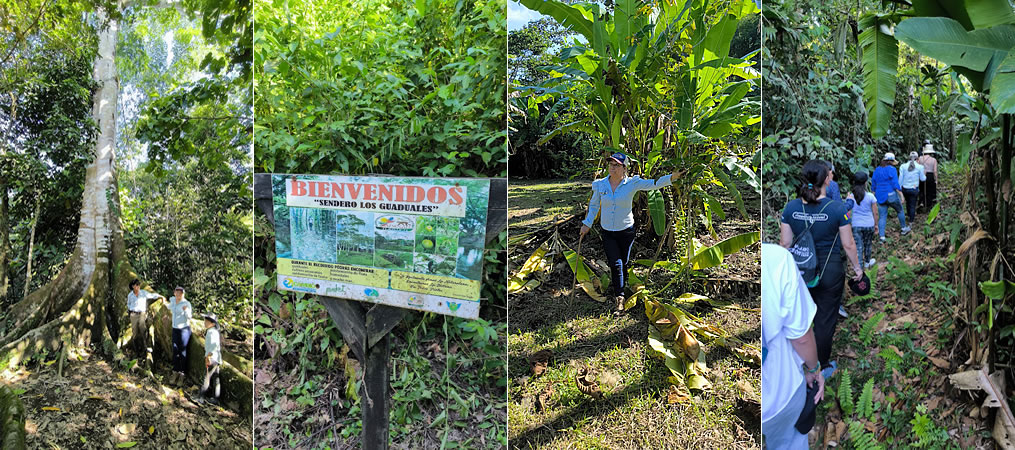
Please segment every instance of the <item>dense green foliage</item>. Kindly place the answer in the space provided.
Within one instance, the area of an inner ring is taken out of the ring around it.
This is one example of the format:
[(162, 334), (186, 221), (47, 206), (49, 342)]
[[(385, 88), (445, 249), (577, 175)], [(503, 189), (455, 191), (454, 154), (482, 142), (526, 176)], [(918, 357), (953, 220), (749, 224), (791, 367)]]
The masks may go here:
[[(256, 47), (254, 58), (255, 109), (255, 170), (265, 172), (340, 174), (382, 173), (405, 176), (494, 177), (506, 175), (504, 116), (505, 79), (505, 5), (503, 1), (421, 0), (414, 2), (353, 2), (342, 0), (329, 3), (292, 1), (261, 2), (255, 5)], [(507, 445), (504, 423), (506, 310), (505, 275), (506, 232), (486, 245), (479, 320), (467, 320), (432, 314), (410, 313), (394, 331), (391, 424), (392, 443), (409, 447), (434, 447), (456, 441), (471, 447)], [(322, 446), (336, 438), (355, 446), (361, 431), (358, 363), (352, 360), (341, 336), (317, 298), (277, 290), (274, 230), (259, 209), (255, 221), (255, 323), (257, 368), (280, 382), (259, 385), (255, 423), (258, 442), (279, 447)]]
[(245, 64), (236, 61), (229, 69), (208, 62), (208, 57), (227, 55), (243, 46), (241, 33), (229, 34), (237, 40), (221, 39), (216, 33), (229, 33), (223, 27), (211, 33), (193, 10), (165, 8), (134, 8), (125, 12), (118, 45), (118, 69), (121, 85), (118, 151), (121, 225), (133, 267), (143, 279), (167, 297), (176, 285), (184, 286), (197, 311), (214, 311), (224, 322), (250, 328), (252, 317), (250, 294), (252, 259), (250, 252), (252, 227), (251, 195), (250, 108), (249, 88), (242, 85)]
[(166, 177), (157, 176), (143, 169), (120, 174), (121, 223), (133, 266), (161, 294), (168, 297), (176, 285), (185, 285), (190, 299), (197, 311), (213, 311), (226, 323), (250, 328), (252, 313), (250, 286), (252, 282), (250, 246), (252, 229), (250, 203), (249, 177), (238, 176), (226, 166), (207, 168), (198, 161), (192, 161), (168, 172)]
[[(920, 148), (924, 139), (930, 139), (939, 151), (938, 159), (946, 158), (955, 146), (956, 134), (971, 130), (974, 125), (962, 120), (962, 107), (969, 108), (968, 100), (962, 98), (959, 84), (941, 65), (920, 56), (907, 47), (900, 48), (897, 75), (893, 80), (896, 96), (885, 136), (876, 139), (867, 131), (862, 56), (859, 50), (858, 18), (866, 11), (879, 8), (880, 3), (864, 3), (858, 12), (855, 3), (793, 2), (774, 2), (766, 5), (764, 16), (765, 47), (762, 79), (765, 91), (765, 111), (763, 153), (765, 179), (764, 194), (765, 211), (780, 210), (787, 200), (795, 196), (796, 178), (803, 163), (812, 158), (829, 160), (836, 166), (842, 188), (848, 190), (848, 176), (858, 170), (871, 171), (876, 160), (887, 152), (894, 152), (905, 160), (905, 155)], [(812, 23), (804, 12), (812, 9), (829, 12), (828, 19)], [(849, 10), (849, 15), (831, 14), (841, 10)]]
[[(12, 280), (7, 300), (13, 302), (49, 280), (63, 264), (76, 239), (77, 215), (69, 212), (75, 211), (81, 203), (81, 184), (95, 134), (95, 127), (91, 117), (91, 58), (86, 54), (67, 54), (55, 48), (29, 48), (38, 59), (31, 67), (31, 78), (10, 92), (16, 98), (5, 108), (0, 108), (0, 121), (6, 129), (4, 149), (0, 151), (0, 168), (6, 188), (3, 193), (10, 197), (9, 210), (11, 258), (8, 274)], [(25, 287), (28, 252), (34, 223), (45, 224), (36, 228), (32, 286)]]
[(505, 176), (504, 132), (505, 64), (504, 1), (422, 0), (415, 2), (318, 2), (280, 1), (258, 3), (254, 14), (257, 22), (255, 68), (256, 153), (257, 171), (285, 173), (382, 173), (431, 176)]

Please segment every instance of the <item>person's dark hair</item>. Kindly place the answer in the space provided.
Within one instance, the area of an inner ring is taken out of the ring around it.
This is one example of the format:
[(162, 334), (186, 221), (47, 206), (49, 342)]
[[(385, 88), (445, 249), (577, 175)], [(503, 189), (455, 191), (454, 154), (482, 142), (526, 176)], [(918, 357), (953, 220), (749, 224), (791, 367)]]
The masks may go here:
[(890, 164), (890, 161), (886, 159), (882, 159), (880, 163), (880, 167), (884, 167)]
[(828, 167), (826, 162), (819, 160), (811, 160), (804, 164), (802, 171), (801, 184), (798, 190), (798, 196), (808, 203), (816, 202), (821, 193), (821, 189), (828, 175)]
[(861, 182), (858, 178), (854, 176), (853, 181), (852, 191), (856, 203), (859, 204), (864, 200), (866, 193), (866, 180)]
[(133, 290), (134, 286), (138, 286), (141, 284), (139, 280), (139, 279), (134, 278), (129, 284), (129, 289)]

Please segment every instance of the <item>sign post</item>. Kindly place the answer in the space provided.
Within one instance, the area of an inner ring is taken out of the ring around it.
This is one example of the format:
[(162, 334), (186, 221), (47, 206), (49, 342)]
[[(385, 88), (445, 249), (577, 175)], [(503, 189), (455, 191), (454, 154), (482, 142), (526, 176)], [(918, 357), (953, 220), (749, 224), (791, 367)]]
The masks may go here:
[(317, 295), (365, 371), (362, 391), (363, 449), (388, 449), (389, 333), (410, 309), (468, 318), (478, 318), (484, 245), (507, 227), (507, 179), (439, 178), (255, 174), (254, 189), (255, 202), (275, 228), (279, 289)]

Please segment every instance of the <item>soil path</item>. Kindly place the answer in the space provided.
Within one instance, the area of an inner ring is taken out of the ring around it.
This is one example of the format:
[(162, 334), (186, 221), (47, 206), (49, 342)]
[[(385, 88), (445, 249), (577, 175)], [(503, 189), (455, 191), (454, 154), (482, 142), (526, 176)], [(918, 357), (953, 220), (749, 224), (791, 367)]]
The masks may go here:
[[(958, 181), (945, 176), (939, 187), (940, 214), (932, 224), (927, 224), (927, 212), (919, 213), (910, 234), (902, 237), (897, 218), (890, 213), (886, 243), (875, 242), (876, 266), (866, 270), (874, 282), (871, 295), (855, 297), (847, 288), (844, 303), (850, 317), (839, 321), (834, 340), (832, 359), (838, 362), (838, 370), (826, 383), (825, 401), (819, 405), (818, 420), (810, 435), (811, 448), (832, 448), (847, 442), (854, 448), (861, 437), (849, 432), (850, 424), (856, 422), (885, 449), (927, 445), (933, 448), (952, 448), (950, 442), (961, 448), (984, 448), (993, 446), (988, 424), (973, 398), (951, 387), (946, 375), (973, 368), (965, 364), (969, 356), (968, 345), (957, 341), (965, 328), (955, 326), (959, 313), (952, 278), (952, 264), (947, 256), (955, 250), (948, 230), (957, 220), (958, 210), (952, 203), (960, 195), (955, 186)], [(859, 404), (864, 385), (871, 380), (874, 411), (869, 417), (863, 417), (843, 399), (842, 391), (849, 389), (853, 404)], [(848, 372), (849, 383), (843, 383)]]

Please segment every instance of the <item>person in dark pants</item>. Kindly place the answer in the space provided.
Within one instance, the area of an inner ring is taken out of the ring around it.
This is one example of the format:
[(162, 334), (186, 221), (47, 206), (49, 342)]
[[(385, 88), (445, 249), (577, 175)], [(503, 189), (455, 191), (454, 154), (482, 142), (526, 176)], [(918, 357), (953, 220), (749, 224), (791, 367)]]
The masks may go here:
[(917, 163), (918, 153), (914, 151), (909, 154), (910, 161), (899, 168), (899, 180), (906, 203), (906, 210), (908, 222), (915, 223), (916, 212), (919, 194), (919, 186), (921, 182), (926, 180), (924, 168), (921, 164)]
[(783, 210), (780, 229), (780, 244), (786, 248), (792, 247), (795, 236), (809, 229), (814, 242), (818, 276), (817, 284), (808, 289), (817, 307), (817, 311), (814, 317), (814, 332), (819, 361), (824, 369), (825, 378), (830, 377), (835, 369), (835, 363), (831, 359), (831, 348), (845, 286), (845, 272), (840, 254), (844, 248), (848, 260), (855, 273), (854, 279), (859, 280), (863, 275), (857, 256), (850, 219), (843, 202), (830, 199), (825, 196), (829, 180), (827, 166), (821, 161), (813, 160), (804, 164), (802, 172), (802, 183), (798, 190), (799, 198), (789, 202)]
[(174, 296), (169, 305), (172, 318), (172, 334), (173, 368), (174, 372), (173, 376), (170, 380), (170, 384), (175, 384), (183, 382), (185, 375), (184, 374), (187, 368), (187, 348), (191, 335), (191, 331), (189, 322), (192, 317), (192, 308), (190, 302), (184, 298), (184, 288), (179, 286), (174, 289)]
[(671, 179), (677, 172), (654, 179), (643, 179), (639, 176), (627, 176), (630, 159), (625, 153), (617, 152), (608, 157), (608, 176), (592, 183), (593, 192), (588, 212), (580, 232), (582, 237), (590, 230), (598, 214), (603, 232), (602, 236), (604, 248), (611, 271), (611, 282), (615, 303), (615, 315), (624, 311), (624, 288), (631, 249), (635, 238), (634, 220), (632, 205), (635, 194), (639, 191), (660, 189), (671, 185)]
[(923, 166), (926, 174), (926, 180), (921, 184), (920, 191), (920, 204), (928, 208), (932, 208), (937, 203), (936, 196), (937, 194), (936, 183), (938, 176), (938, 162), (934, 156), (936, 152), (929, 140), (925, 140), (923, 151), (917, 162)]

